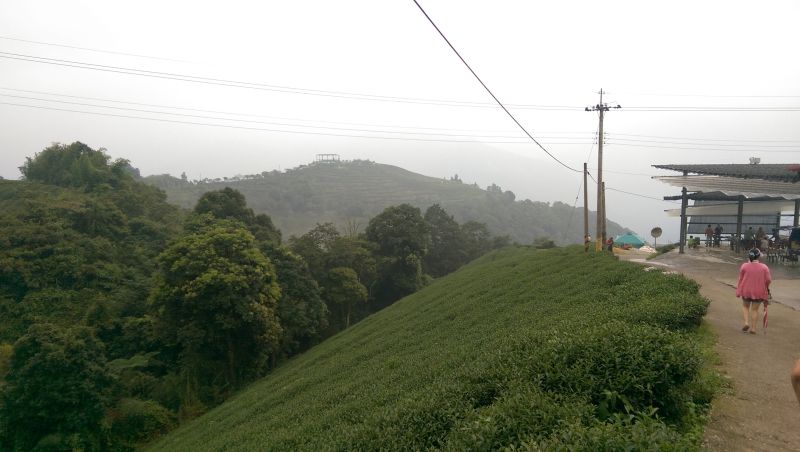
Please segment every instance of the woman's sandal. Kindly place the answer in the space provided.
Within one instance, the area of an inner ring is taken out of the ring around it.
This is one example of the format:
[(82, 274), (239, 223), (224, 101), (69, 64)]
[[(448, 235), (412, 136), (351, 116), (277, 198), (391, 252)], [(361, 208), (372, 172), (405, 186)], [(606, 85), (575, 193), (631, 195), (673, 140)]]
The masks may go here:
[(742, 332), (746, 333), (749, 329), (750, 328), (749, 325), (744, 325), (741, 330), (742, 330)]
[(754, 330), (749, 330), (749, 333), (754, 335), (758, 333)]

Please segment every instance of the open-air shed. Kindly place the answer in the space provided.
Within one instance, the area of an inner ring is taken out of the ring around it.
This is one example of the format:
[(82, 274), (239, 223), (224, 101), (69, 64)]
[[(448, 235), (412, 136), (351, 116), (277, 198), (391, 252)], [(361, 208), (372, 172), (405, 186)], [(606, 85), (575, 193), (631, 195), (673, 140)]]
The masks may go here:
[[(681, 219), (680, 242), (680, 252), (683, 253), (690, 224), (697, 223), (699, 228), (702, 223), (712, 224), (727, 222), (735, 232), (737, 252), (743, 226), (760, 226), (768, 231), (780, 226), (782, 217), (791, 215), (793, 226), (798, 226), (800, 215), (800, 164), (699, 164), (677, 165), (652, 165), (656, 168), (682, 172), (681, 176), (657, 176), (653, 178), (682, 189), (680, 196), (665, 196), (664, 200), (682, 200), (679, 214)], [(693, 200), (694, 206), (688, 206), (688, 200)], [(783, 214), (792, 210), (792, 214)]]

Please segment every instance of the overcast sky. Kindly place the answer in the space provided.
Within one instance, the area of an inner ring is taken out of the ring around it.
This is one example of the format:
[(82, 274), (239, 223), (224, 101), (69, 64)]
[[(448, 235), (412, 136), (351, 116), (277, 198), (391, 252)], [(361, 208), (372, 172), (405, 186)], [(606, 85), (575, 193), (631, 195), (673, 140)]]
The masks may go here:
[[(189, 178), (219, 177), (289, 168), (312, 161), (316, 153), (339, 153), (343, 159), (369, 159), (437, 177), (459, 174), (465, 182), (494, 183), (532, 200), (575, 204), (582, 177), (554, 161), (527, 139), (456, 57), (411, 0), (366, 1), (214, 2), (5, 1), (0, 3), (0, 177), (18, 179), (18, 166), (51, 143), (80, 141), (130, 160), (144, 175), (185, 172)], [(667, 218), (663, 211), (677, 205), (658, 200), (676, 190), (649, 177), (666, 173), (650, 167), (657, 163), (747, 163), (750, 157), (760, 157), (762, 163), (800, 163), (800, 60), (797, 56), (799, 1), (558, 2), (419, 0), (422, 5), (481, 78), (543, 146), (567, 166), (580, 169), (586, 160), (595, 175), (597, 115), (582, 108), (596, 104), (601, 86), (610, 104), (624, 107), (606, 114), (604, 168), (607, 193), (607, 217), (648, 237), (651, 227), (662, 226), (665, 240), (677, 240), (678, 218)], [(590, 186), (590, 209), (595, 207), (595, 189)]]

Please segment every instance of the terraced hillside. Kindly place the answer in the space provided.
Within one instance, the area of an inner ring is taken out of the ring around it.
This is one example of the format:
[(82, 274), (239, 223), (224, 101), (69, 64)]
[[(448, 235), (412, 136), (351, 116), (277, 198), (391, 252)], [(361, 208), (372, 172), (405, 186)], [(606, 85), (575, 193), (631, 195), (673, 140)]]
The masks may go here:
[(603, 254), (584, 255), (580, 247), (546, 250), (511, 247), (489, 254), (365, 320), (294, 359), (217, 408), (149, 446), (151, 450), (419, 450), (429, 448), (451, 450), (496, 450), (507, 446), (532, 450), (699, 450), (702, 430), (701, 415), (713, 393), (698, 343), (698, 326), (707, 306), (695, 283), (681, 277), (650, 272)]
[[(270, 215), (285, 237), (303, 234), (317, 223), (332, 222), (343, 228), (347, 223), (360, 225), (362, 232), (369, 219), (391, 205), (409, 203), (424, 210), (432, 204), (438, 203), (461, 223), (468, 221), (478, 221), (486, 224), (494, 235), (509, 235), (517, 242), (527, 244), (539, 237), (548, 237), (559, 243), (581, 243), (583, 233), (582, 210), (557, 202), (552, 204), (527, 200), (516, 201), (513, 193), (495, 187), (488, 190), (456, 181), (434, 178), (410, 172), (397, 167), (365, 161), (355, 161), (336, 164), (315, 164), (281, 172), (274, 171), (234, 179), (194, 183), (165, 175), (148, 177), (144, 180), (165, 190), (170, 201), (187, 208), (192, 207), (204, 192), (229, 187), (235, 188), (245, 195), (248, 203), (256, 212)], [(622, 232), (624, 228), (610, 221), (608, 225), (609, 234), (615, 235)], [(594, 224), (594, 214), (590, 212), (590, 224)]]

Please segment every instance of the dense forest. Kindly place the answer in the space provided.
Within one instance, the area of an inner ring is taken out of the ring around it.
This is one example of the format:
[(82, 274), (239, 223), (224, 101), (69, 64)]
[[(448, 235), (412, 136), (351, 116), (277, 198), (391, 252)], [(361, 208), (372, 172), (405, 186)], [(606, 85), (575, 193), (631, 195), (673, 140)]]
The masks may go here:
[[(140, 182), (137, 171), (124, 159), (111, 160), (103, 149), (95, 150), (79, 142), (68, 145), (55, 144), (23, 162), (21, 181), (0, 181), (0, 450), (129, 450), (216, 406), (249, 382), (270, 372), (281, 363), (483, 254), (511, 243), (509, 236), (492, 236), (488, 225), (471, 220), (461, 224), (443, 207), (434, 203), (423, 210), (407, 203), (388, 206), (367, 220), (363, 232), (354, 224), (341, 230), (331, 223), (319, 223), (303, 234), (286, 239), (267, 213), (256, 213), (241, 192), (229, 187), (202, 191), (190, 209), (171, 205), (162, 189)], [(539, 247), (553, 247), (553, 241), (543, 237), (536, 242)], [(302, 199), (308, 194), (300, 190), (292, 195)]]
[[(526, 199), (518, 200), (515, 194), (494, 183), (484, 188), (464, 182), (456, 175), (446, 178), (435, 178), (414, 173), (394, 166), (357, 160), (348, 162), (319, 162), (290, 169), (214, 179), (190, 180), (183, 174), (180, 178), (167, 175), (147, 176), (143, 180), (164, 190), (170, 202), (190, 209), (205, 192), (230, 187), (243, 193), (254, 211), (269, 214), (281, 230), (288, 234), (302, 235), (318, 223), (331, 222), (343, 228), (363, 227), (371, 218), (390, 206), (405, 203), (423, 209), (437, 203), (461, 223), (474, 221), (485, 224), (493, 235), (508, 235), (515, 243), (528, 244), (537, 239), (549, 239), (560, 245), (583, 242), (583, 210), (560, 202), (550, 203)], [(628, 231), (610, 220), (607, 227), (609, 235), (614, 236)], [(589, 222), (593, 231), (596, 220), (594, 212), (590, 212)], [(541, 198), (547, 198), (550, 194), (543, 193)]]

